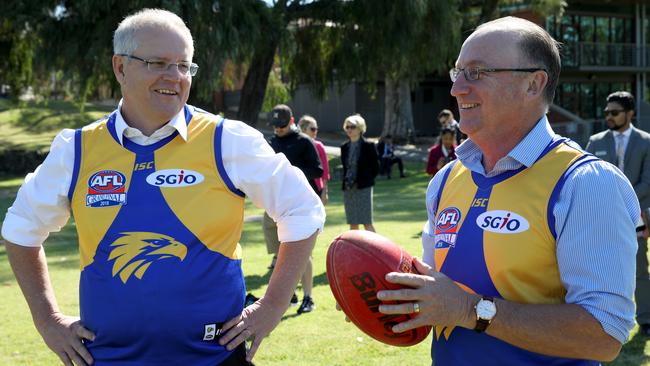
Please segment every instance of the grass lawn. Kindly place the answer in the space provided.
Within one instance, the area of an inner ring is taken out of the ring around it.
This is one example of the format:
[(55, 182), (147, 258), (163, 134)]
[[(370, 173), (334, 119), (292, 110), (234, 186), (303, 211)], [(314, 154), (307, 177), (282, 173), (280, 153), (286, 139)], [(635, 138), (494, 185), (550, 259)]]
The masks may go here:
[(43, 102), (39, 103), (29, 102), (20, 107), (13, 106), (6, 100), (0, 98), (0, 147), (0, 152), (5, 149), (16, 148), (40, 150), (48, 150), (53, 137), (63, 128), (78, 128), (94, 121), (111, 112), (115, 107), (105, 107), (87, 104), (84, 112), (80, 113), (78, 107), (70, 102), (56, 101)]
[[(294, 307), (288, 310), (279, 326), (263, 343), (255, 359), (257, 365), (397, 365), (408, 359), (410, 365), (430, 365), (429, 350), (430, 340), (409, 348), (390, 347), (374, 341), (350, 324), (345, 322), (341, 313), (336, 311), (325, 273), (325, 258), (328, 245), (335, 236), (346, 229), (341, 194), (336, 181), (332, 183), (330, 204), (326, 206), (328, 217), (324, 233), (320, 235), (313, 255), (315, 284), (313, 293), (317, 306), (315, 312), (296, 316)], [(33, 326), (26, 304), (9, 268), (4, 247), (0, 247), (0, 344), (0, 365), (57, 365), (57, 359), (44, 344)], [(376, 227), (380, 233), (393, 239), (413, 254), (420, 254), (420, 233), (422, 224), (426, 218), (423, 199), (428, 180), (424, 174), (414, 174), (417, 166), (409, 165), (409, 178), (378, 181), (375, 191), (375, 213)], [(51, 276), (60, 305), (65, 313), (78, 314), (78, 253), (74, 223), (70, 222), (62, 231), (51, 236), (46, 246)], [(243, 265), (248, 290), (258, 295), (263, 293), (270, 274), (267, 268), (271, 258), (266, 253), (260, 222), (246, 222), (241, 242), (244, 253)], [(635, 330), (629, 343), (625, 345), (620, 356), (612, 365), (650, 365), (650, 342), (637, 334)], [(11, 203), (22, 179), (7, 179), (0, 182), (0, 211), (4, 212)], [(247, 203), (246, 216), (262, 215), (262, 211)]]

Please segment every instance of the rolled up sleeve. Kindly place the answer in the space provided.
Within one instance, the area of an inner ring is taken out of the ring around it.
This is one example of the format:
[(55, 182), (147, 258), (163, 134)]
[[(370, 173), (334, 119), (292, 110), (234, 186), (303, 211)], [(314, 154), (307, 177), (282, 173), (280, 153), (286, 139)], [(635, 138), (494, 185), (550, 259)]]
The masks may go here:
[(565, 302), (580, 305), (602, 324), (604, 331), (622, 343), (626, 341), (634, 324), (635, 305), (633, 299), (635, 284), (635, 258), (637, 247), (635, 227), (640, 213), (639, 204), (633, 189), (629, 182), (621, 172), (612, 165), (601, 160), (578, 167), (568, 178), (559, 196), (553, 211), (556, 219), (557, 245), (557, 256), (561, 279), (567, 291)]
[(281, 242), (292, 242), (306, 239), (317, 231), (322, 231), (325, 220), (325, 211), (320, 199), (310, 186), (304, 174), (297, 168), (292, 166), (283, 154), (276, 154), (266, 141), (261, 133), (253, 128), (239, 121), (226, 120), (222, 142), (224, 167), (231, 180), (236, 187), (247, 195), (256, 206), (265, 209), (269, 216), (277, 222), (278, 230), (278, 237)]
[(58, 232), (66, 223), (70, 215), (69, 201), (67, 195), (71, 179), (72, 170), (74, 163), (74, 130), (66, 129), (59, 133), (53, 141), (49, 153), (43, 163), (33, 172), (27, 175), (21, 187), (13, 204), (8, 210), (2, 225), (2, 238), (17, 245), (35, 247), (41, 246), (51, 232)]

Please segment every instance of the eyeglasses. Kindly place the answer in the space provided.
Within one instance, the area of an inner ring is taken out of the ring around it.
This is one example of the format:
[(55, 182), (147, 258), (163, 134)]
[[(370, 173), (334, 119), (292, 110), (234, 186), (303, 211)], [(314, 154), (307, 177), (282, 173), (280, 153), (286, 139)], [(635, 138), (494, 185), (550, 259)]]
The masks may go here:
[(142, 62), (146, 64), (149, 71), (158, 72), (158, 73), (167, 71), (174, 64), (183, 75), (195, 76), (199, 68), (197, 64), (189, 62), (169, 63), (164, 61), (158, 60), (148, 60), (137, 57), (132, 55), (124, 54), (117, 54), (117, 56), (122, 56)]
[(313, 132), (317, 132), (318, 130), (318, 128), (316, 127), (310, 127), (309, 129)]
[(610, 115), (614, 117), (616, 117), (620, 114), (618, 113), (624, 113), (627, 111), (623, 110), (604, 110), (604, 114), (606, 118), (608, 116)]
[(472, 67), (470, 68), (452, 68), (449, 72), (450, 77), (452, 82), (456, 82), (461, 72), (464, 74), (466, 80), (471, 81), (479, 80), (482, 73), (499, 72), (526, 72), (530, 73), (538, 71), (542, 71), (547, 72), (547, 70), (542, 68), (488, 68)]
[(355, 125), (346, 125), (344, 128), (347, 130), (353, 130), (357, 128), (357, 126)]

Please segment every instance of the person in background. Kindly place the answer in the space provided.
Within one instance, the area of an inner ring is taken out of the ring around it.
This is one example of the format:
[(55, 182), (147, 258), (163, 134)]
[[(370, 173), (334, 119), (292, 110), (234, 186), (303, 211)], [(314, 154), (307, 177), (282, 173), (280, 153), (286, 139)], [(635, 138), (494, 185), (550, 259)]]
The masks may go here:
[(636, 305), (636, 320), (640, 327), (640, 333), (647, 337), (650, 336), (650, 278), (647, 253), (648, 247), (647, 238), (644, 234), (647, 224), (647, 211), (650, 206), (650, 134), (635, 127), (632, 123), (635, 113), (635, 99), (631, 93), (624, 91), (619, 91), (611, 94), (606, 98), (605, 116), (608, 130), (601, 132), (590, 137), (586, 150), (598, 157), (617, 166), (629, 180), (633, 187), (639, 201), (643, 215), (637, 226), (637, 240), (638, 244), (636, 270), (637, 268), (635, 297)]
[(456, 144), (456, 130), (449, 127), (444, 127), (441, 131), (440, 139), (439, 143), (433, 146), (429, 151), (426, 168), (427, 174), (433, 176), (445, 165), (456, 158), (455, 152)]
[(404, 173), (404, 168), (402, 159), (394, 155), (394, 147), (392, 137), (392, 135), (388, 134), (380, 139), (377, 145), (377, 153), (380, 159), (380, 163), (379, 174), (385, 175), (387, 179), (391, 179), (392, 164), (398, 164), (400, 174), (400, 178), (406, 177)]
[(450, 76), (453, 83), (451, 93), (457, 100), (460, 111), (460, 127), (470, 138), (456, 148), (457, 160), (448, 164), (433, 177), (426, 192), (427, 221), (422, 232), (423, 260), (413, 261), (419, 274), (389, 272), (385, 281), (408, 287), (400, 290), (378, 291), (379, 312), (387, 315), (412, 314), (412, 318), (391, 327), (396, 333), (426, 325), (434, 325), (431, 355), (436, 366), (490, 365), (595, 365), (616, 358), (634, 326), (634, 301), (636, 240), (635, 227), (640, 215), (639, 204), (632, 186), (619, 169), (582, 150), (576, 143), (555, 134), (546, 116), (553, 100), (561, 68), (559, 45), (542, 27), (521, 18), (505, 17), (480, 25), (465, 41)]
[(377, 153), (374, 143), (366, 140), (363, 136), (366, 130), (365, 120), (359, 114), (346, 117), (343, 127), (348, 139), (341, 147), (341, 159), (343, 167), (343, 180), (342, 185), (344, 206), (347, 222), (352, 230), (358, 229), (362, 224), (366, 230), (375, 232), (373, 221), (373, 188), (379, 168)]
[[(273, 128), (274, 134), (269, 140), (270, 145), (276, 153), (285, 155), (291, 165), (303, 173), (315, 193), (320, 196), (321, 191), (315, 180), (322, 177), (323, 170), (318, 153), (311, 139), (296, 128), (291, 108), (283, 103), (274, 107), (271, 113), (271, 119), (270, 123)], [(268, 253), (274, 255), (269, 269), (273, 270), (276, 264), (278, 250), (280, 243), (278, 236), (278, 230), (275, 220), (265, 213), (263, 219), (263, 230)], [(303, 289), (307, 298), (307, 306), (311, 301), (312, 276), (310, 275), (307, 281), (303, 281)], [(298, 296), (294, 293), (289, 304), (298, 305)], [(293, 187), (286, 186), (285, 190), (290, 193)], [(308, 260), (307, 266), (311, 267), (311, 259)], [(255, 298), (248, 297), (251, 301)]]
[[(328, 182), (330, 178), (329, 168), (329, 164), (324, 144), (316, 139), (318, 132), (318, 125), (316, 119), (309, 115), (305, 115), (300, 118), (298, 123), (300, 130), (312, 139), (320, 160), (323, 169), (323, 173), (322, 177), (315, 178), (314, 182), (317, 189), (316, 192), (325, 206), (328, 201)], [(313, 270), (312, 257), (310, 256), (303, 274), (301, 278), (301, 282), (304, 295), (300, 306), (297, 311), (298, 314), (307, 313), (313, 311), (316, 307), (312, 297), (313, 279)]]
[(459, 122), (455, 120), (454, 113), (448, 109), (444, 109), (438, 113), (438, 121), (440, 125), (441, 130), (445, 128), (450, 128), (456, 131), (455, 132), (456, 144), (458, 145), (467, 138), (467, 135), (461, 132)]
[(328, 201), (328, 182), (330, 179), (329, 163), (324, 144), (320, 141), (316, 139), (318, 132), (318, 124), (314, 117), (307, 115), (303, 115), (300, 119), (298, 124), (302, 132), (311, 138), (317, 151), (323, 169), (323, 173), (322, 177), (316, 178), (314, 180), (315, 185), (324, 205), (326, 205)]

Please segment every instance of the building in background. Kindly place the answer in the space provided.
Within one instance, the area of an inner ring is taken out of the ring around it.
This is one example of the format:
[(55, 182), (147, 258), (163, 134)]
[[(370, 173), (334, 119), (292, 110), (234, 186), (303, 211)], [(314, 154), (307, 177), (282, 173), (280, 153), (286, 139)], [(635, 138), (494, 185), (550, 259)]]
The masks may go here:
[[(518, 16), (532, 21), (547, 29), (554, 38), (562, 43), (562, 69), (554, 103), (549, 114), (549, 118), (556, 132), (569, 137), (584, 145), (590, 135), (604, 129), (603, 111), (606, 96), (613, 91), (624, 90), (632, 92), (638, 101), (635, 126), (650, 132), (650, 81), (648, 77), (650, 70), (650, 0), (567, 0), (568, 5), (562, 16), (544, 18), (532, 11), (531, 5), (511, 5), (500, 8), (500, 14)], [(382, 82), (378, 82), (374, 93), (370, 94), (361, 84), (351, 84), (339, 90), (332, 86), (325, 101), (315, 99), (307, 86), (300, 86), (289, 103), (297, 116), (307, 113), (313, 115), (319, 122), (319, 128), (326, 132), (340, 132), (344, 117), (354, 113), (362, 113), (368, 125), (367, 136), (377, 136), (381, 133), (384, 122), (384, 91)], [(415, 129), (413, 136), (433, 136), (438, 134), (439, 128), (436, 117), (441, 109), (451, 109), (458, 117), (456, 101), (450, 94), (451, 82), (447, 74), (429, 74), (412, 89), (412, 106)], [(228, 107), (238, 103), (238, 93), (229, 92), (226, 97)]]

